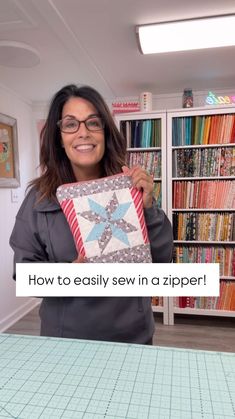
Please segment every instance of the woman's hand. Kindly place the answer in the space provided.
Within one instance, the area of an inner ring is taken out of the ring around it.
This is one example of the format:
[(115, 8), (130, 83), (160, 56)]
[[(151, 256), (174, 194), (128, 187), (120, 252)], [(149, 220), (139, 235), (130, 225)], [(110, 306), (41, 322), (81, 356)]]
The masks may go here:
[(133, 186), (135, 186), (138, 190), (142, 189), (143, 193), (143, 204), (144, 208), (148, 208), (152, 207), (153, 199), (153, 192), (154, 186), (153, 177), (146, 172), (145, 170), (138, 166), (135, 166), (130, 169), (126, 166), (123, 166), (122, 169), (124, 174), (125, 174), (132, 177)]
[(85, 263), (86, 261), (86, 259), (81, 254), (76, 258), (78, 259), (76, 259), (71, 263)]

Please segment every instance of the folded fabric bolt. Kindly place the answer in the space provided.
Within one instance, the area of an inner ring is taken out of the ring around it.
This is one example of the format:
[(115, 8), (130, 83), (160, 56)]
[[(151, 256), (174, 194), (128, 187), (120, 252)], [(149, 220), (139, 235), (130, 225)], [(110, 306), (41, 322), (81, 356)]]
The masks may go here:
[(142, 193), (137, 188), (133, 187), (131, 177), (121, 174), (111, 176), (90, 181), (65, 184), (58, 187), (56, 195), (72, 232), (78, 253), (83, 255), (90, 262), (122, 262), (131, 263), (152, 262), (148, 235), (144, 217), (142, 197)]

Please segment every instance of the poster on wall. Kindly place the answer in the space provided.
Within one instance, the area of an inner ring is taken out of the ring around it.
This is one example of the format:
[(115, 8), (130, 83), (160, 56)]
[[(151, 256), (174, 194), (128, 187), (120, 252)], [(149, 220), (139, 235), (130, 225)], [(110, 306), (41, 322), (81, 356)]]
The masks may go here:
[(16, 119), (6, 115), (0, 113), (0, 188), (16, 188), (20, 186), (19, 160), (18, 150), (17, 129), (17, 123)]

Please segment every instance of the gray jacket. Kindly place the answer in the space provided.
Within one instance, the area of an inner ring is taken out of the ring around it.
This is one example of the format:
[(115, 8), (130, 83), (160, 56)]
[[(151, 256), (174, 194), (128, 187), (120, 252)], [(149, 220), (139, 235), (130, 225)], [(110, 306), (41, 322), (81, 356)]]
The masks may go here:
[[(43, 298), (40, 309), (41, 325), (41, 335), (50, 336), (85, 339), (143, 343), (151, 339), (154, 331), (154, 323), (150, 298), (122, 297), (81, 297), (53, 298)], [(71, 262), (78, 257), (72, 235), (64, 215), (58, 203), (46, 199), (36, 204), (37, 194), (33, 187), (26, 197), (16, 217), (15, 225), (10, 238), (10, 244), (14, 252), (14, 262)], [(172, 231), (170, 223), (164, 212), (154, 204), (152, 208), (145, 210), (145, 218), (150, 241), (153, 262), (170, 262), (172, 257)]]

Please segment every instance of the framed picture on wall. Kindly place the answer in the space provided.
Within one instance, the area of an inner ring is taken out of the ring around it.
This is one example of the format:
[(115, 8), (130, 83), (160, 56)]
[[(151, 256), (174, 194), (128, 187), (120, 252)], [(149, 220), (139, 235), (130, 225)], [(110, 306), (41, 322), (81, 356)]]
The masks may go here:
[(0, 113), (0, 188), (16, 188), (20, 186), (19, 160), (18, 149), (17, 127), (17, 123), (16, 119), (6, 115)]

